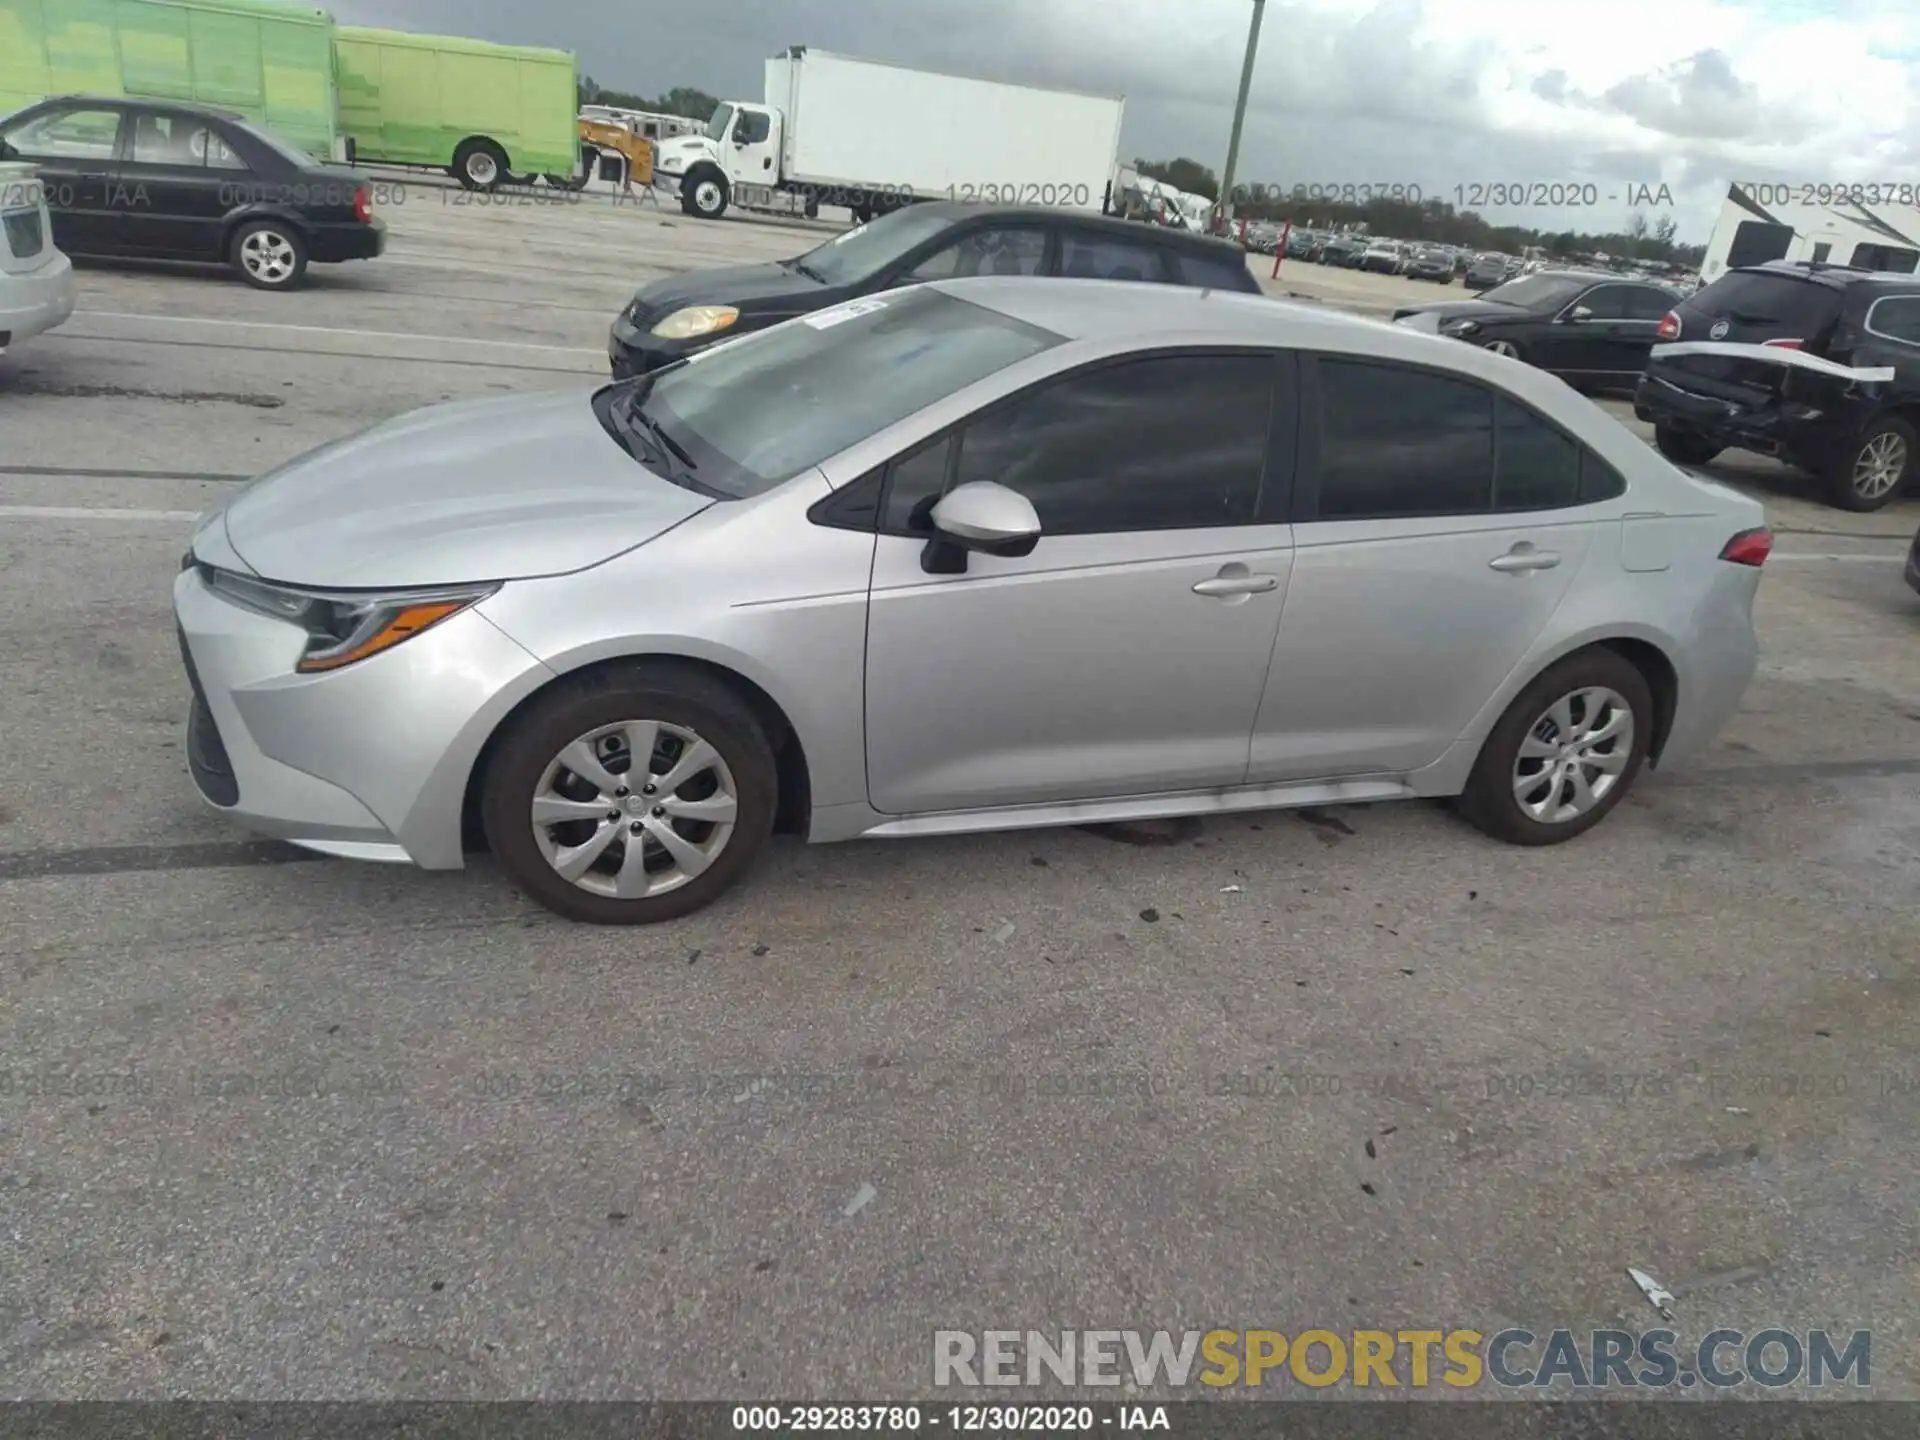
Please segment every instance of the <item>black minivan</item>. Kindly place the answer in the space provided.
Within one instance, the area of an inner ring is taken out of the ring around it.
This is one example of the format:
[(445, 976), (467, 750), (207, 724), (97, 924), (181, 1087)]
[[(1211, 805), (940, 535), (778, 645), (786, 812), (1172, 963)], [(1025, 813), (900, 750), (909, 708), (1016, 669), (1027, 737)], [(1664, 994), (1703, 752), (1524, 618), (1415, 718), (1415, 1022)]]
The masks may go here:
[(1731, 270), (1681, 303), (1663, 320), (1635, 396), (1635, 416), (1655, 427), (1656, 446), (1682, 466), (1704, 464), (1728, 447), (1777, 457), (1823, 479), (1832, 504), (1853, 511), (1874, 511), (1891, 502), (1913, 478), (1920, 449), (1920, 277), (1809, 262), (1776, 261)]
[(280, 292), (300, 285), (310, 264), (378, 257), (385, 247), (385, 225), (372, 214), (369, 184), (352, 170), (321, 164), (259, 125), (225, 111), (188, 103), (67, 95), (45, 100), (0, 120), (0, 159), (28, 161), (39, 168), (57, 245), (69, 255), (141, 258), (229, 265), (247, 284)]

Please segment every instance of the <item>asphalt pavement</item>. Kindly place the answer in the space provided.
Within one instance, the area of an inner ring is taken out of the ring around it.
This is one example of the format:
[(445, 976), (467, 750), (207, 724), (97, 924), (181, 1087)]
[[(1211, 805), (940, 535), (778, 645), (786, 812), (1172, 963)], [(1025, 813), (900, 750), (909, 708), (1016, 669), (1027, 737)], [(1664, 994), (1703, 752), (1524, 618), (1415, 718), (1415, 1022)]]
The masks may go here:
[(1673, 1289), (1681, 1335), (1776, 1325), (1873, 1330), (1873, 1396), (1920, 1399), (1920, 1244), (1910, 1178), (1920, 1139), (1920, 602), (1899, 576), (1920, 503), (1846, 516), (1767, 461), (1715, 468), (1765, 501), (1781, 539), (1760, 591), (1763, 667), (1738, 718), (1699, 762), (1650, 777), (1606, 824), (1574, 845), (1505, 849), (1428, 804), (1257, 815), (1187, 825), (772, 849), (748, 884), (688, 921), (638, 932), (570, 927), (523, 901), (486, 862), (450, 876), (322, 860), (243, 836), (200, 802), (183, 768), (186, 696), (168, 603), (191, 515), (244, 477), (385, 417), (434, 401), (594, 384), (611, 315), (643, 279), (800, 250), (820, 228), (745, 219), (713, 225), (602, 199), (477, 201), (419, 184), (389, 206), (391, 253), (277, 297), (205, 271), (85, 265), (73, 322), (0, 360), (0, 1394), (34, 1398), (905, 1398), (929, 1393), (934, 1330), (1653, 1325), (1628, 1265)]

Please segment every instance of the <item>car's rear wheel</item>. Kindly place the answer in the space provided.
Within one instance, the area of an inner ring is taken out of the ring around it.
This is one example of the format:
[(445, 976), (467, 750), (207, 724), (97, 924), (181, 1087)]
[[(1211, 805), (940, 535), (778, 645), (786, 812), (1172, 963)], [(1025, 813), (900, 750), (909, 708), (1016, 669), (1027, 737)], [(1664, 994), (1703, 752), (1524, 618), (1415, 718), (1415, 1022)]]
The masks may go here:
[(1655, 445), (1660, 454), (1679, 465), (1701, 465), (1709, 462), (1722, 452), (1724, 446), (1702, 435), (1668, 424), (1662, 423), (1655, 426)]
[(1571, 656), (1543, 673), (1516, 698), (1488, 737), (1456, 808), (1482, 832), (1509, 843), (1533, 846), (1560, 843), (1591, 829), (1625, 796), (1643, 766), (1652, 732), (1653, 710), (1651, 691), (1640, 670), (1617, 651), (1596, 649)]
[(1863, 512), (1879, 510), (1897, 497), (1913, 472), (1916, 447), (1916, 429), (1906, 421), (1887, 416), (1869, 424), (1829, 465), (1827, 477), (1835, 504), (1850, 511)]
[(283, 291), (298, 287), (305, 275), (309, 259), (307, 246), (299, 231), (280, 221), (252, 221), (235, 230), (230, 249), (230, 262), (240, 277), (250, 285), (264, 290)]
[(693, 667), (661, 661), (598, 674), (557, 688), (516, 719), (490, 764), (481, 799), (488, 847), (519, 886), (542, 905), (570, 919), (597, 924), (647, 924), (678, 918), (708, 905), (744, 874), (771, 833), (779, 789), (772, 750), (750, 708), (724, 683)]

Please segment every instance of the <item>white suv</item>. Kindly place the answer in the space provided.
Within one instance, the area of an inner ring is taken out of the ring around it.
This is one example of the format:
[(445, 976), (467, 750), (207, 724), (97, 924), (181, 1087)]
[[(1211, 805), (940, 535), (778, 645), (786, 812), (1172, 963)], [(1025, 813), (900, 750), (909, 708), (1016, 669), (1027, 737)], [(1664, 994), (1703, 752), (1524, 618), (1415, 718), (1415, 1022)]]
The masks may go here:
[(0, 163), (0, 354), (16, 343), (62, 324), (74, 309), (74, 285), (70, 260), (55, 247), (44, 188), (33, 165), (20, 163)]

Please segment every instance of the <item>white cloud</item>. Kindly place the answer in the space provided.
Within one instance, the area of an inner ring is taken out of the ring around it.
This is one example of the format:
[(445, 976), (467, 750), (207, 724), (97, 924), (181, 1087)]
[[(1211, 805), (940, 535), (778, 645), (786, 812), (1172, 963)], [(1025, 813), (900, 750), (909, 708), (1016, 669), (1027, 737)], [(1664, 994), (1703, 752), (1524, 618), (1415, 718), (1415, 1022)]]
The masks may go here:
[[(1289, 184), (1394, 179), (1440, 194), (1468, 181), (1607, 178), (1677, 186), (1682, 234), (1702, 240), (1730, 178), (1836, 181), (1908, 178), (1920, 164), (1920, 0), (1610, 0), (1601, 7), (1537, 0), (1269, 0), (1243, 154), (1241, 178)], [(1247, 0), (730, 0), (614, 8), (599, 0), (336, 0), (341, 17), (576, 49), (602, 83), (657, 92), (681, 83), (745, 96), (758, 93), (762, 56), (796, 42), (923, 66), (1128, 95), (1128, 155), (1188, 155), (1220, 168), (1251, 8)], [(1625, 213), (1547, 215), (1515, 212), (1490, 218), (1608, 230), (1625, 221)]]

